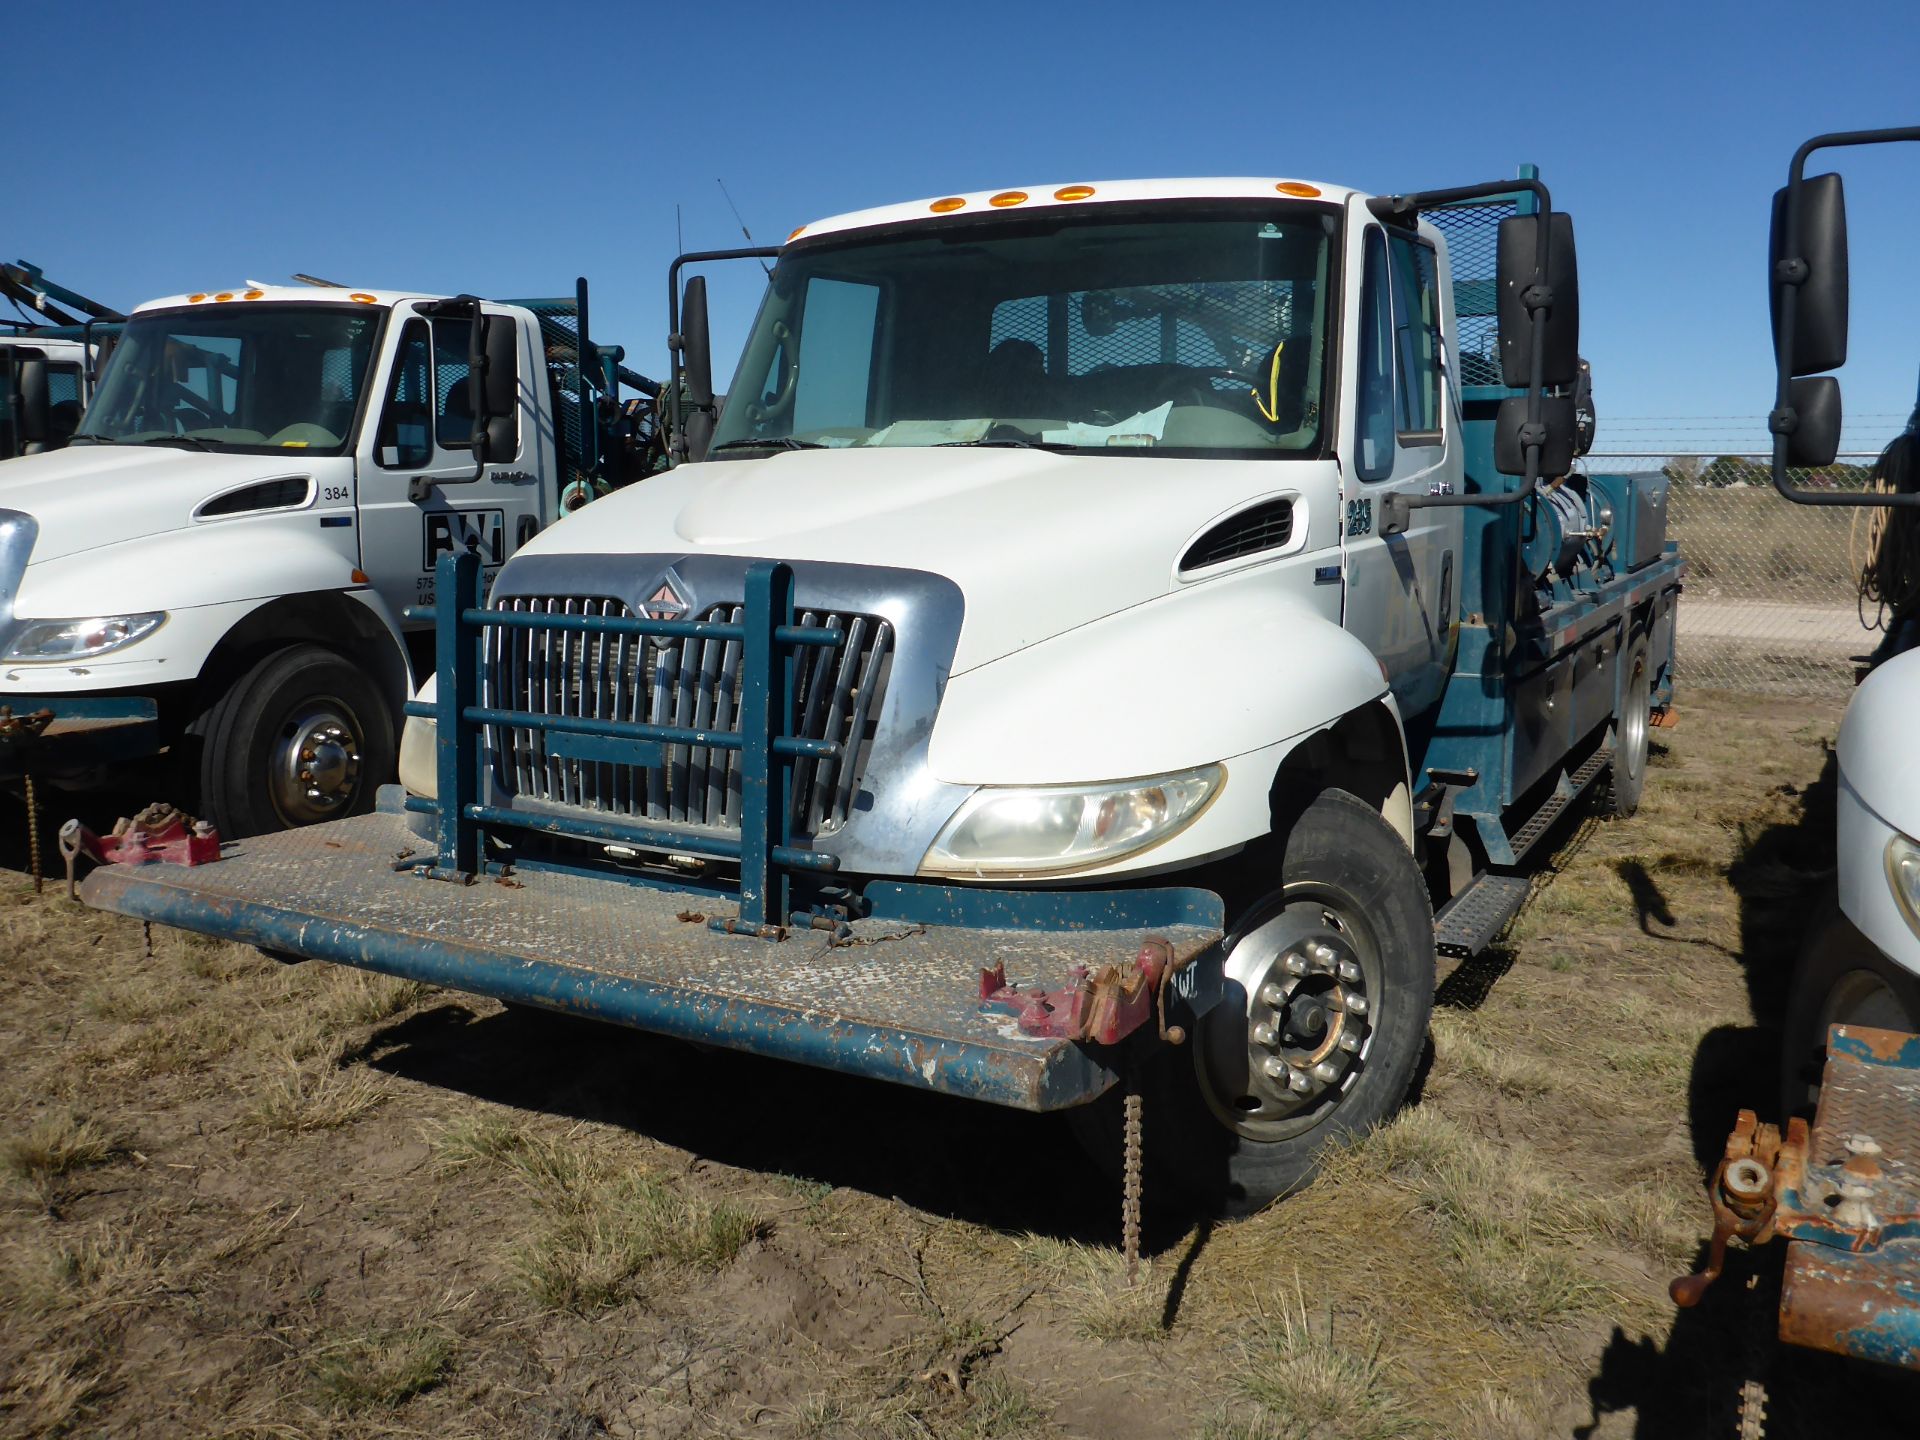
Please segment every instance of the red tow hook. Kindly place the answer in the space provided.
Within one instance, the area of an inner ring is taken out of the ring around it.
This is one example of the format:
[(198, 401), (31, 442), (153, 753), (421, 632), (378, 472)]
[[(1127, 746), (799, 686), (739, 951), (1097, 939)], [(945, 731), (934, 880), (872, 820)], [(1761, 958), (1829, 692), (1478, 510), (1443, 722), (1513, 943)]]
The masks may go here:
[[(1063, 988), (1019, 990), (1007, 981), (1004, 962), (981, 971), (980, 996), (983, 1007), (1012, 1015), (1022, 1034), (1112, 1046), (1153, 1017), (1164, 980), (1174, 970), (1172, 945), (1161, 937), (1146, 937), (1133, 961), (1101, 965), (1096, 971), (1077, 965), (1069, 973), (1069, 984)], [(1177, 1027), (1163, 1027), (1163, 1036), (1176, 1044), (1182, 1038)]]
[(219, 833), (209, 822), (199, 821), (164, 803), (155, 803), (132, 816), (119, 819), (109, 835), (101, 837), (75, 819), (64, 823), (57, 836), (66, 867), (69, 898), (77, 898), (75, 888), (77, 860), (83, 854), (97, 864), (133, 865), (160, 862), (191, 866), (211, 863), (221, 858)]

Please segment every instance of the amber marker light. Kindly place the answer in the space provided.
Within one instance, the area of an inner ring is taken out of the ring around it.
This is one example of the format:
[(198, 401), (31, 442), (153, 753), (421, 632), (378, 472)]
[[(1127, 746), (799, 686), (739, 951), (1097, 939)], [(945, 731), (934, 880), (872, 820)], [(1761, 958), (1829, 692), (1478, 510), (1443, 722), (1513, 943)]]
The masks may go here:
[(930, 211), (937, 214), (951, 213), (964, 207), (966, 201), (961, 197), (947, 197), (932, 202), (929, 207)]
[(231, 301), (234, 297), (232, 292), (219, 292), (213, 297), (216, 302), (226, 302)]
[(1002, 208), (1016, 206), (1028, 200), (1029, 196), (1025, 191), (1011, 190), (996, 194), (990, 198), (989, 205)]
[(243, 293), (243, 298), (247, 300), (256, 300), (263, 297), (265, 291), (258, 289), (251, 289)]
[(1095, 193), (1094, 188), (1088, 185), (1069, 185), (1056, 190), (1053, 194), (1053, 198), (1059, 201), (1068, 202), (1083, 200), (1092, 197)]
[(1275, 188), (1279, 193), (1300, 198), (1315, 198), (1322, 195), (1321, 189), (1313, 185), (1302, 182), (1290, 181), (1276, 183)]
[(362, 292), (352, 292), (349, 297), (353, 301), (365, 304), (376, 304), (378, 302), (375, 296)]
[(205, 300), (207, 297), (205, 292), (199, 292), (188, 296), (189, 303), (199, 303)]
[(803, 224), (792, 231), (788, 237), (788, 244), (799, 238), (803, 234), (807, 227)]

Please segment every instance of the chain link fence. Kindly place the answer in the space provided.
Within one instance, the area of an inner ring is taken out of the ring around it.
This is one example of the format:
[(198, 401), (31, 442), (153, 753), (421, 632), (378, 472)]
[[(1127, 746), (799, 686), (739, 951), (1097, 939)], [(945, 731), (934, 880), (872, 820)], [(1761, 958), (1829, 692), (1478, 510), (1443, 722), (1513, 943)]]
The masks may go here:
[[(1669, 479), (1667, 533), (1688, 560), (1685, 594), (1679, 606), (1675, 665), (1681, 685), (1768, 693), (1845, 695), (1854, 685), (1856, 667), (1881, 639), (1876, 605), (1860, 603), (1859, 580), (1870, 509), (1792, 505), (1772, 488), (1769, 456), (1719, 454), (1611, 455), (1595, 452), (1582, 463), (1589, 473), (1663, 472)], [(1810, 488), (1867, 489), (1875, 453), (1855, 452), (1816, 472), (1791, 471), (1794, 482)]]

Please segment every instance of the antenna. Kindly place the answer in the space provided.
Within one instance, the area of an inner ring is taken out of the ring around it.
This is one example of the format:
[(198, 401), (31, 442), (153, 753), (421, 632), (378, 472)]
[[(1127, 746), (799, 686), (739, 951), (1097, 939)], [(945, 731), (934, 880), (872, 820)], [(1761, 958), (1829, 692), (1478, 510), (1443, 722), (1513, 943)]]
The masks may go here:
[[(725, 185), (723, 179), (716, 177), (716, 182), (742, 231), (743, 236), (751, 247), (755, 242), (746, 224)], [(770, 278), (770, 270), (763, 259), (759, 263), (765, 274)]]
[(336, 282), (320, 279), (311, 275), (296, 272), (291, 278), (300, 283), (317, 288), (341, 289), (345, 287)]
[(675, 211), (676, 215), (676, 253), (685, 254), (684, 236), (682, 222), (682, 206), (676, 201)]

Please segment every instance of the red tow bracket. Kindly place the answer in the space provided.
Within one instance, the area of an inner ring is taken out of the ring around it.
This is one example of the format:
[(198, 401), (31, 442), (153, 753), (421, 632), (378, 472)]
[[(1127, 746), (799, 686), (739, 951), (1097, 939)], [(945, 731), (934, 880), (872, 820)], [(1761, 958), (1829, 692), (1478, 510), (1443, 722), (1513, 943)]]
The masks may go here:
[(191, 866), (215, 862), (221, 858), (219, 833), (209, 822), (197, 821), (168, 805), (154, 804), (132, 817), (120, 818), (109, 835), (101, 837), (75, 819), (63, 824), (57, 838), (66, 863), (69, 897), (73, 899), (77, 858), (83, 854), (98, 864), (135, 865), (160, 862)]
[(1151, 1018), (1162, 980), (1172, 967), (1172, 947), (1164, 938), (1147, 937), (1133, 961), (1101, 965), (1096, 971), (1080, 965), (1069, 970), (1069, 984), (1063, 988), (1019, 990), (1006, 979), (1004, 961), (981, 971), (980, 994), (983, 1009), (1012, 1015), (1022, 1034), (1112, 1046)]

